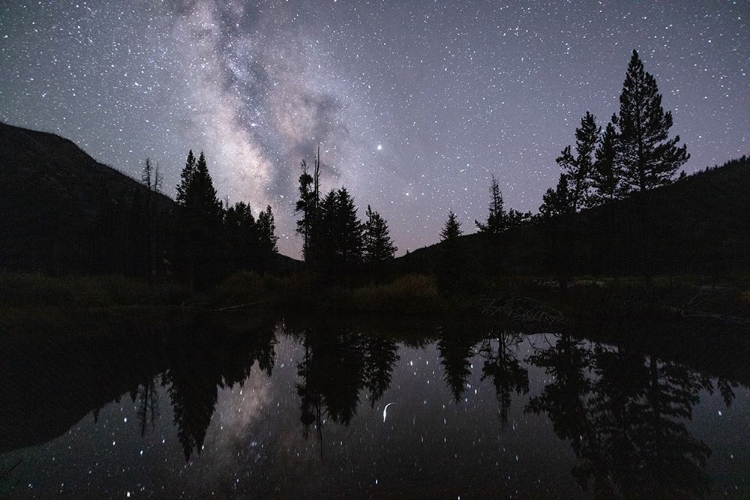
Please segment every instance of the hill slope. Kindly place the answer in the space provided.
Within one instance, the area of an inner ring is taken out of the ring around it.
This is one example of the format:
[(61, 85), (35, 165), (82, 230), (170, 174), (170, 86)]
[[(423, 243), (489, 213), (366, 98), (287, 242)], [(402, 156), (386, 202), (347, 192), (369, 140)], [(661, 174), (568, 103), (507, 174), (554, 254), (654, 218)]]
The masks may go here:
[[(703, 273), (722, 275), (750, 269), (750, 158), (744, 157), (685, 178), (650, 193), (647, 222), (643, 230), (647, 237), (654, 273)], [(531, 274), (581, 274), (594, 273), (617, 274), (639, 274), (643, 271), (640, 242), (641, 231), (636, 200), (626, 199), (605, 206), (587, 210), (566, 218), (557, 218), (547, 222), (540, 221), (509, 231), (492, 242), (477, 233), (460, 238), (464, 254), (473, 257), (466, 262), (467, 271)], [(397, 259), (396, 266), (403, 271), (431, 272), (439, 258), (440, 245), (433, 245)]]
[[(149, 192), (144, 185), (130, 177), (93, 159), (71, 141), (53, 134), (29, 130), (0, 123), (0, 269), (53, 273), (121, 273), (139, 276), (149, 275), (151, 257), (159, 275), (168, 274), (172, 267), (170, 261), (174, 255), (174, 231), (176, 202), (162, 194)], [(266, 269), (286, 271), (300, 268), (301, 262), (275, 253), (265, 265)], [(150, 237), (150, 224), (153, 228), (153, 242)], [(152, 201), (150, 211), (148, 200), (150, 196)]]
[[(49, 272), (102, 271), (136, 272), (144, 265), (145, 225), (143, 210), (148, 193), (147, 189), (137, 181), (93, 159), (71, 141), (52, 134), (33, 131), (0, 123), (0, 268)], [(162, 235), (168, 215), (176, 204), (166, 196), (158, 194), (154, 198), (153, 215)], [(166, 243), (160, 239), (158, 246), (162, 249)]]

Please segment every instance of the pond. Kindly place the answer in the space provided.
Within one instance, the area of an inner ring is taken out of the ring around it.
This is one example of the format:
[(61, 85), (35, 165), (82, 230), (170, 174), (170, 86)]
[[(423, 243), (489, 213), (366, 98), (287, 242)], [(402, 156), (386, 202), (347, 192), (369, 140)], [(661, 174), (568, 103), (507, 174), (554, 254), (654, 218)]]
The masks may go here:
[(331, 321), (230, 316), (83, 323), (28, 338), (16, 335), (2, 341), (0, 374), (0, 497), (159, 498), (652, 498), (737, 498), (750, 493), (750, 369), (742, 356), (744, 343), (719, 336), (708, 342), (693, 335), (674, 341), (676, 333), (631, 336), (639, 341), (610, 343), (568, 333), (525, 333), (495, 324), (384, 319)]

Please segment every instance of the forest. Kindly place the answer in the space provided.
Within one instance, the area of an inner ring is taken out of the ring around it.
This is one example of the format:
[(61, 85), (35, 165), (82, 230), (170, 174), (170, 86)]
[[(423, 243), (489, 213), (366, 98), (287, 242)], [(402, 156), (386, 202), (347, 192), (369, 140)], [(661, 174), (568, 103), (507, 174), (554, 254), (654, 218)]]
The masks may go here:
[[(0, 172), (5, 215), (0, 219), (0, 265), (3, 269), (0, 303), (45, 302), (51, 295), (68, 297), (61, 302), (85, 303), (98, 293), (81, 293), (99, 287), (104, 303), (136, 300), (158, 304), (210, 303), (213, 308), (260, 304), (271, 307), (324, 303), (328, 308), (425, 312), (476, 305), (491, 298), (528, 295), (543, 299), (552, 289), (563, 293), (584, 283), (617, 283), (651, 301), (666, 282), (674, 289), (675, 277), (690, 276), (690, 286), (727, 281), (737, 284), (728, 309), (734, 314), (750, 301), (748, 280), (750, 233), (750, 159), (744, 157), (690, 176), (679, 170), (691, 156), (677, 134), (671, 137), (672, 113), (663, 109), (657, 84), (634, 50), (620, 94), (620, 109), (604, 124), (587, 111), (574, 132), (575, 144), (564, 147), (555, 161), (560, 169), (558, 184), (545, 192), (537, 213), (506, 209), (498, 178), (491, 177), (486, 218), (475, 221), (477, 233), (467, 235), (452, 210), (448, 212), (436, 244), (399, 257), (386, 220), (368, 204), (363, 212), (345, 186), (322, 193), (319, 147), (312, 166), (301, 160), (295, 214), (303, 262), (279, 255), (272, 206), (253, 211), (249, 203), (221, 201), (213, 184), (206, 155), (189, 150), (174, 202), (164, 195), (160, 167), (147, 158), (138, 181), (98, 163), (65, 139), (4, 125), (0, 153), (16, 159)], [(105, 284), (80, 277), (114, 276)], [(58, 288), (55, 294), (39, 292), (39, 288)], [(33, 190), (28, 189), (32, 176), (37, 180)], [(51, 280), (55, 275), (68, 284)]]

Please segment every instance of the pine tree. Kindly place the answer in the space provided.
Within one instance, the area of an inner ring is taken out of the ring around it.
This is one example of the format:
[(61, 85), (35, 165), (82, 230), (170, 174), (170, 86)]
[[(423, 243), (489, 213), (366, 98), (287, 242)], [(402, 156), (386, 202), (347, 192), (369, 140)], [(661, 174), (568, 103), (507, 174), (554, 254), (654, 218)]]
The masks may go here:
[(441, 242), (446, 242), (450, 244), (455, 244), (459, 236), (463, 234), (460, 228), (460, 223), (457, 219), (455, 213), (450, 209), (448, 218), (440, 234)]
[(198, 160), (189, 185), (186, 190), (186, 208), (195, 212), (198, 216), (203, 218), (213, 224), (218, 224), (221, 220), (223, 214), (221, 202), (218, 200), (216, 191), (213, 185), (212, 179), (208, 171), (206, 160), (202, 151)]
[(606, 203), (610, 203), (619, 197), (620, 181), (620, 172), (616, 163), (617, 147), (617, 134), (614, 126), (611, 121), (605, 129), (595, 153), (595, 161), (589, 175), (589, 180), (591, 191), (588, 202), (588, 206), (592, 207), (601, 205)]
[(353, 264), (360, 263), (362, 259), (364, 247), (364, 228), (357, 216), (357, 209), (354, 203), (354, 199), (350, 196), (346, 189), (342, 187), (337, 193), (337, 215), (336, 219), (339, 232), (339, 245), (338, 255), (339, 259), (342, 264)]
[(156, 221), (155, 194), (161, 191), (162, 179), (158, 163), (154, 166), (149, 158), (146, 158), (141, 177), (141, 181), (147, 190), (147, 194), (145, 210), (145, 222), (146, 236), (148, 248), (147, 252), (148, 274), (154, 279), (157, 273), (156, 256)]
[(181, 181), (177, 188), (177, 195), (176, 199), (177, 203), (183, 206), (187, 205), (187, 189), (192, 183), (192, 179), (195, 172), (196, 161), (192, 151), (190, 149), (187, 159), (186, 164), (181, 174)]
[(568, 183), (568, 192), (572, 210), (576, 212), (585, 204), (588, 193), (588, 181), (593, 162), (594, 153), (601, 129), (596, 124), (595, 118), (588, 110), (581, 120), (581, 126), (575, 130), (576, 144), (576, 156), (572, 155), (571, 146), (567, 146), (556, 160), (566, 175)]
[(234, 268), (245, 269), (253, 269), (257, 266), (258, 240), (258, 234), (255, 218), (252, 213), (250, 205), (243, 202), (239, 202), (228, 208), (225, 213), (224, 222), (229, 248), (229, 254)]
[(451, 210), (449, 213), (448, 218), (440, 234), (441, 244), (441, 250), (437, 269), (437, 283), (439, 291), (446, 295), (451, 295), (455, 293), (459, 286), (463, 261), (458, 240), (462, 233), (460, 227), (460, 223), (457, 219), (455, 213)]
[(337, 191), (332, 190), (324, 197), (319, 206), (319, 218), (313, 227), (313, 234), (311, 249), (314, 263), (331, 271), (362, 262), (364, 243), (364, 228), (357, 216), (355, 202), (344, 187)]
[(270, 204), (264, 211), (259, 214), (256, 222), (259, 246), (260, 251), (262, 256), (267, 257), (278, 252), (277, 242), (278, 238), (275, 234), (275, 221)]
[(179, 219), (179, 231), (180, 241), (178, 246), (184, 270), (192, 286), (197, 283), (201, 288), (217, 277), (217, 256), (223, 220), (223, 208), (216, 196), (203, 151), (196, 162), (191, 150), (181, 176), (181, 182), (177, 189), (178, 193)]
[(627, 71), (620, 99), (620, 113), (615, 118), (615, 125), (618, 129), (618, 137), (617, 160), (622, 169), (623, 187), (626, 193), (648, 191), (657, 187), (671, 183), (677, 169), (689, 159), (685, 145), (678, 147), (679, 136), (669, 140), (669, 130), (673, 124), (671, 112), (664, 112), (655, 78), (646, 71), (637, 53), (634, 49)]
[(590, 174), (591, 195), (588, 200), (590, 207), (603, 206), (604, 216), (604, 223), (601, 231), (605, 236), (605, 247), (599, 255), (601, 269), (609, 269), (616, 260), (615, 255), (617, 248), (615, 241), (615, 236), (618, 229), (615, 225), (615, 208), (612, 204), (615, 200), (621, 197), (621, 173), (616, 162), (617, 148), (617, 135), (614, 125), (610, 121), (603, 134), (595, 154), (596, 160)]
[(314, 180), (313, 176), (308, 173), (306, 162), (302, 159), (301, 166), (302, 173), (299, 178), (299, 198), (295, 207), (295, 213), (301, 214), (301, 218), (297, 222), (296, 232), (303, 236), (303, 257), (306, 261), (310, 261), (310, 246), (311, 234), (313, 230), (313, 222), (315, 218), (315, 211), (318, 204), (316, 199), (317, 194), (313, 188)]
[(678, 147), (679, 136), (669, 140), (669, 130), (673, 123), (671, 112), (664, 112), (655, 79), (650, 73), (646, 72), (636, 50), (634, 50), (627, 70), (622, 92), (620, 96), (620, 114), (615, 117), (614, 124), (618, 130), (618, 141), (616, 159), (622, 175), (622, 191), (626, 194), (638, 194), (638, 210), (641, 253), (645, 284), (648, 294), (651, 289), (651, 234), (647, 227), (651, 218), (648, 195), (649, 191), (672, 182), (677, 169), (689, 159), (685, 145)]
[(573, 205), (571, 196), (568, 190), (569, 180), (566, 174), (561, 173), (556, 189), (549, 188), (543, 196), (543, 203), (540, 207), (539, 211), (541, 218), (546, 219), (571, 213), (573, 210)]
[(365, 245), (364, 247), (365, 261), (371, 264), (375, 264), (385, 262), (393, 258), (397, 248), (390, 239), (388, 227), (386, 221), (376, 212), (372, 211), (371, 207), (368, 205), (366, 214), (367, 218), (365, 225)]
[(481, 223), (475, 220), (475, 224), (480, 233), (496, 236), (500, 234), (507, 229), (508, 224), (507, 215), (504, 209), (502, 194), (499, 188), (498, 182), (493, 174), (490, 190), (491, 198), (489, 209), (489, 214), (486, 223)]
[(533, 214), (529, 211), (525, 212), (521, 212), (515, 209), (511, 208), (508, 212), (506, 217), (507, 221), (507, 229), (511, 229), (517, 227), (527, 224), (531, 222), (533, 218)]

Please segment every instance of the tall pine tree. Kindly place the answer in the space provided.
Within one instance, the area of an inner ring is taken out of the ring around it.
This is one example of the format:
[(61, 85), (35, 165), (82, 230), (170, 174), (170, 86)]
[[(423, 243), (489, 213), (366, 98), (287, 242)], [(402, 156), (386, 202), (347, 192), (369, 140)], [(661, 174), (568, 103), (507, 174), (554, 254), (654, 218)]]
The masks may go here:
[(502, 196), (497, 179), (493, 175), (490, 190), (491, 198), (488, 217), (486, 223), (481, 223), (475, 220), (475, 223), (480, 233), (495, 236), (500, 234), (507, 229), (508, 224), (507, 215), (504, 209)]
[(669, 140), (669, 130), (673, 123), (671, 112), (664, 111), (655, 78), (645, 70), (636, 50), (634, 50), (627, 70), (622, 92), (620, 96), (620, 112), (614, 123), (618, 130), (617, 161), (622, 174), (621, 185), (624, 193), (638, 195), (639, 236), (644, 279), (647, 292), (651, 290), (652, 234), (648, 227), (653, 216), (650, 212), (648, 192), (656, 188), (671, 183), (678, 168), (689, 159), (685, 144), (678, 148), (679, 136)]
[(669, 140), (669, 130), (673, 124), (671, 112), (665, 112), (661, 103), (663, 97), (659, 93), (655, 78), (646, 71), (637, 53), (634, 49), (627, 71), (620, 99), (620, 112), (615, 121), (618, 132), (617, 160), (622, 169), (623, 185), (626, 192), (644, 192), (672, 182), (677, 169), (690, 158), (685, 145), (678, 147), (679, 135)]
[(203, 288), (219, 277), (217, 257), (223, 220), (223, 208), (217, 197), (203, 152), (196, 163), (191, 150), (181, 176), (181, 182), (177, 189), (177, 200), (179, 208), (179, 231), (180, 243), (177, 248), (181, 251), (180, 259), (184, 273), (192, 286)]
[[(303, 258), (309, 262), (311, 255), (310, 249), (314, 223), (317, 217), (318, 197), (319, 196), (314, 187), (316, 185), (314, 177), (308, 171), (306, 161), (302, 159), (301, 166), (301, 174), (299, 178), (299, 197), (295, 207), (295, 212), (302, 216), (297, 222), (296, 232), (304, 238), (303, 243)], [(317, 176), (317, 168), (315, 173)]]

